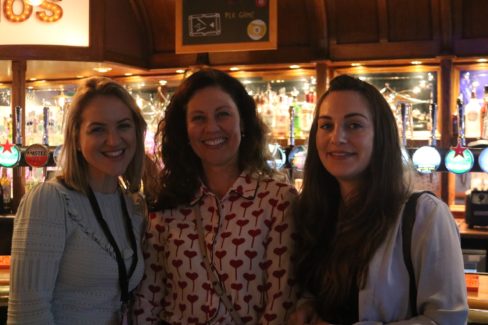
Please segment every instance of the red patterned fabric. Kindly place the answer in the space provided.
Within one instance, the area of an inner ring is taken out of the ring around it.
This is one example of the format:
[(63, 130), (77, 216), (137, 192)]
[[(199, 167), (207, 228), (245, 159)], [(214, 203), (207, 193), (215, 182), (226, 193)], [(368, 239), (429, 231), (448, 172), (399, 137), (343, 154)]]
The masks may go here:
[[(293, 281), (289, 272), (292, 243), (292, 231), (291, 216), (287, 211), (297, 194), (292, 186), (269, 178), (258, 180), (243, 173), (224, 197), (220, 200), (203, 185), (191, 205), (200, 204), (208, 255), (236, 309), (246, 324), (283, 324), (295, 300)], [(150, 224), (145, 243), (146, 273), (136, 296), (134, 316), (138, 324), (150, 324), (162, 319), (171, 324), (233, 324), (232, 319), (212, 287), (200, 252), (193, 208), (188, 206), (150, 214)]]

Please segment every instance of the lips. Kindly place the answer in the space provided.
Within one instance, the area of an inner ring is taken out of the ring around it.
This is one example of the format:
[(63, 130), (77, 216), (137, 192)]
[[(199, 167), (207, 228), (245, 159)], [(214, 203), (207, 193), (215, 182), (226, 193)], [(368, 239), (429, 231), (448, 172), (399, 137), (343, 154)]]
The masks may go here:
[(350, 157), (356, 154), (351, 152), (337, 151), (330, 151), (332, 152), (328, 152), (328, 155), (334, 158), (345, 158)]
[(205, 140), (202, 141), (205, 145), (210, 146), (218, 146), (226, 142), (227, 138), (223, 137), (218, 137), (220, 138), (217, 138)]
[(120, 149), (122, 150), (108, 151), (103, 152), (103, 155), (109, 158), (117, 158), (123, 155), (125, 151), (125, 149)]

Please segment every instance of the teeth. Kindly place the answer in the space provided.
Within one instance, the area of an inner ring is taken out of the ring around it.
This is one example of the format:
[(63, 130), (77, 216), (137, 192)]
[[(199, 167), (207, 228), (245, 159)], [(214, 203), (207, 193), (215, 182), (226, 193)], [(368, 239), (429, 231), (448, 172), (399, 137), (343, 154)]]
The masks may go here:
[(120, 150), (116, 151), (106, 152), (103, 154), (111, 157), (115, 157), (120, 156), (123, 152), (123, 150)]
[(212, 146), (218, 145), (224, 142), (226, 140), (223, 138), (219, 138), (217, 139), (207, 140), (203, 142), (208, 145), (214, 145)]

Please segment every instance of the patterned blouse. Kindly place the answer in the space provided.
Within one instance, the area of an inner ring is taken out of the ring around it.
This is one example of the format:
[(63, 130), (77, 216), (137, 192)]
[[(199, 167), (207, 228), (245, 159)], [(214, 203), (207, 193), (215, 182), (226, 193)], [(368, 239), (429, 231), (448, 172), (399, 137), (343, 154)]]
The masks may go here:
[(195, 220), (194, 207), (199, 207), (202, 217), (207, 253), (212, 265), (238, 313), (245, 324), (284, 324), (296, 297), (289, 269), (292, 244), (292, 233), (291, 216), (287, 211), (297, 192), (291, 185), (268, 178), (258, 179), (243, 172), (221, 200), (202, 185), (191, 205), (149, 214), (150, 223), (145, 243), (146, 272), (136, 295), (134, 315), (137, 324), (155, 324), (161, 319), (171, 324), (233, 324), (232, 317), (214, 291), (202, 259)]

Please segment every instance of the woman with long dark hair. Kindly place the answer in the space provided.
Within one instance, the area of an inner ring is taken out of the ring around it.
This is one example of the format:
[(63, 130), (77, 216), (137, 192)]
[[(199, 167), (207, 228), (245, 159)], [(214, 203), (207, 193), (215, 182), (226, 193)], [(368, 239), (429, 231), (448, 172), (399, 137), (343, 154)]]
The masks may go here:
[(303, 189), (293, 210), (298, 236), (296, 271), (297, 282), (306, 301), (292, 317), (290, 324), (301, 324), (305, 321), (315, 324), (383, 324), (400, 322), (404, 324), (462, 324), (466, 322), (467, 307), (462, 255), (457, 227), (447, 205), (433, 195), (423, 194), (419, 196), (412, 236), (411, 256), (416, 282), (417, 293), (415, 306), (409, 306), (409, 276), (402, 254), (402, 210), (411, 193), (395, 120), (390, 106), (375, 87), (352, 76), (342, 75), (332, 80), (328, 91), (319, 99), (309, 139), (308, 153), (305, 165)]

